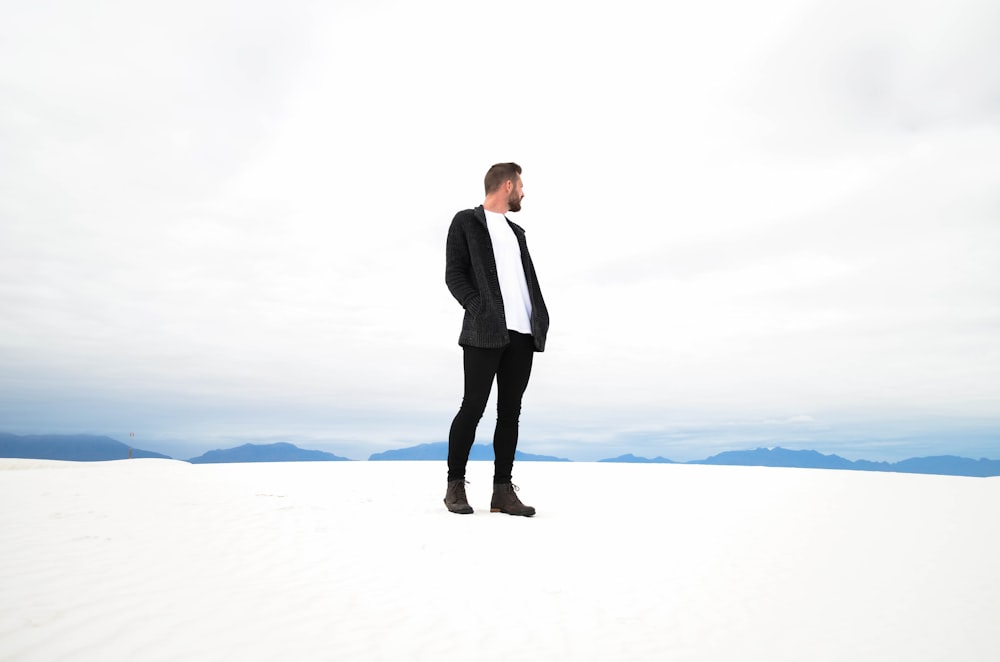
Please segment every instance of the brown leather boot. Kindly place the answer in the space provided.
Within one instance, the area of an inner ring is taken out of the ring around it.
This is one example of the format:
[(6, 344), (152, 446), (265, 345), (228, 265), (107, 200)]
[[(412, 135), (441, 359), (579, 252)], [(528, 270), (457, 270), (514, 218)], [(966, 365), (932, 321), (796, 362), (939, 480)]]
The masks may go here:
[(494, 488), (491, 503), (491, 512), (500, 512), (512, 515), (530, 517), (534, 515), (536, 511), (534, 507), (524, 505), (517, 496), (516, 492), (520, 489), (511, 483), (504, 483), (500, 484), (494, 484)]
[(465, 479), (449, 481), (444, 502), (447, 508), (451, 512), (461, 514), (472, 514), (474, 511), (468, 502), (465, 490)]

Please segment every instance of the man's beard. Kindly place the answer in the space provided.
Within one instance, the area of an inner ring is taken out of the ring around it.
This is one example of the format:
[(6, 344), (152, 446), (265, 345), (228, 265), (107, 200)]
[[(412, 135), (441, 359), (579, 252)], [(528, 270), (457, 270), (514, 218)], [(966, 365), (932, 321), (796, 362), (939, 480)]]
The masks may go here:
[(512, 192), (508, 200), (509, 211), (513, 212), (517, 212), (521, 210), (521, 198), (516, 192)]

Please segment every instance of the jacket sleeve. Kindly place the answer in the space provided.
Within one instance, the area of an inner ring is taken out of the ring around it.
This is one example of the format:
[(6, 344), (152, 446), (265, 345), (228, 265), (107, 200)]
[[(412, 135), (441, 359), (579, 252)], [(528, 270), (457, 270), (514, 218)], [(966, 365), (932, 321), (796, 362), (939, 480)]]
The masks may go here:
[(452, 295), (465, 309), (474, 313), (478, 308), (480, 295), (472, 277), (472, 267), (468, 241), (463, 225), (460, 219), (461, 213), (453, 219), (447, 236), (445, 281)]

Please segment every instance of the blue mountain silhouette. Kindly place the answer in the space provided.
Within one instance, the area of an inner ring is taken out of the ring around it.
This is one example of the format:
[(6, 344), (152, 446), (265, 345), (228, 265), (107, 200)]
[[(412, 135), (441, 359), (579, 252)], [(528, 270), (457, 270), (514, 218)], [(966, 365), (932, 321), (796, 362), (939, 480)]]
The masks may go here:
[[(836, 455), (827, 455), (811, 450), (791, 450), (777, 447), (724, 452), (702, 460), (689, 461), (684, 464), (810, 468), (983, 477), (1000, 476), (1000, 461), (982, 458), (978, 460), (950, 455), (912, 458), (893, 463), (862, 460), (852, 461)], [(170, 459), (168, 455), (135, 448), (106, 436), (86, 435), (16, 435), (0, 432), (0, 457), (84, 461), (101, 461), (125, 459), (129, 457)], [(323, 461), (345, 461), (349, 459), (322, 451), (301, 449), (288, 442), (262, 445), (248, 444), (234, 448), (210, 451), (188, 462), (197, 463)], [(447, 459), (447, 442), (433, 442), (371, 454), (368, 460), (420, 460), (443, 461)], [(599, 462), (638, 463), (676, 463), (664, 457), (647, 458), (628, 453)], [(517, 452), (516, 459), (523, 461), (570, 462), (568, 458)], [(470, 454), (472, 460), (493, 461), (493, 453), (491, 445), (475, 444)]]
[(0, 433), (0, 457), (84, 461), (104, 461), (126, 459), (130, 457), (139, 458), (156, 458), (171, 459), (167, 455), (135, 448), (106, 436), (84, 435), (32, 435), (22, 436), (5, 433)]
[(599, 462), (608, 463), (665, 463), (674, 464), (674, 461), (658, 456), (654, 458), (646, 458), (629, 453), (613, 458), (599, 460)]
[[(369, 461), (396, 460), (419, 460), (442, 461), (447, 460), (448, 448), (447, 442), (432, 442), (405, 448), (391, 450), (373, 454), (369, 457)], [(494, 456), (492, 445), (475, 444), (470, 451), (470, 460), (477, 460), (494, 461)], [(514, 459), (525, 461), (540, 461), (569, 462), (569, 459), (550, 456), (533, 454), (516, 451)]]
[(228, 449), (220, 449), (209, 451), (188, 461), (194, 464), (213, 463), (279, 462), (308, 461), (348, 461), (348, 458), (342, 457), (324, 451), (302, 449), (284, 441), (265, 445), (250, 444)]
[(753, 450), (723, 452), (703, 460), (692, 461), (687, 464), (812, 468), (829, 469), (964, 476), (975, 477), (1000, 476), (1000, 461), (982, 458), (978, 460), (954, 456), (940, 456), (913, 458), (893, 463), (863, 460), (851, 461), (836, 455), (826, 455), (810, 450), (791, 450), (777, 447), (772, 449), (760, 448)]

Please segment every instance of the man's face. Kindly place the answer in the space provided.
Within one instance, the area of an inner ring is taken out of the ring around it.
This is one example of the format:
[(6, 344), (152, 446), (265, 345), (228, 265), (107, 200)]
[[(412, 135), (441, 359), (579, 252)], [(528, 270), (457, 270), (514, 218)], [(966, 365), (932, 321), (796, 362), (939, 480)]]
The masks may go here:
[(508, 207), (511, 212), (518, 212), (521, 208), (521, 201), (524, 197), (522, 180), (519, 176), (517, 180), (512, 180), (513, 185), (508, 198)]

